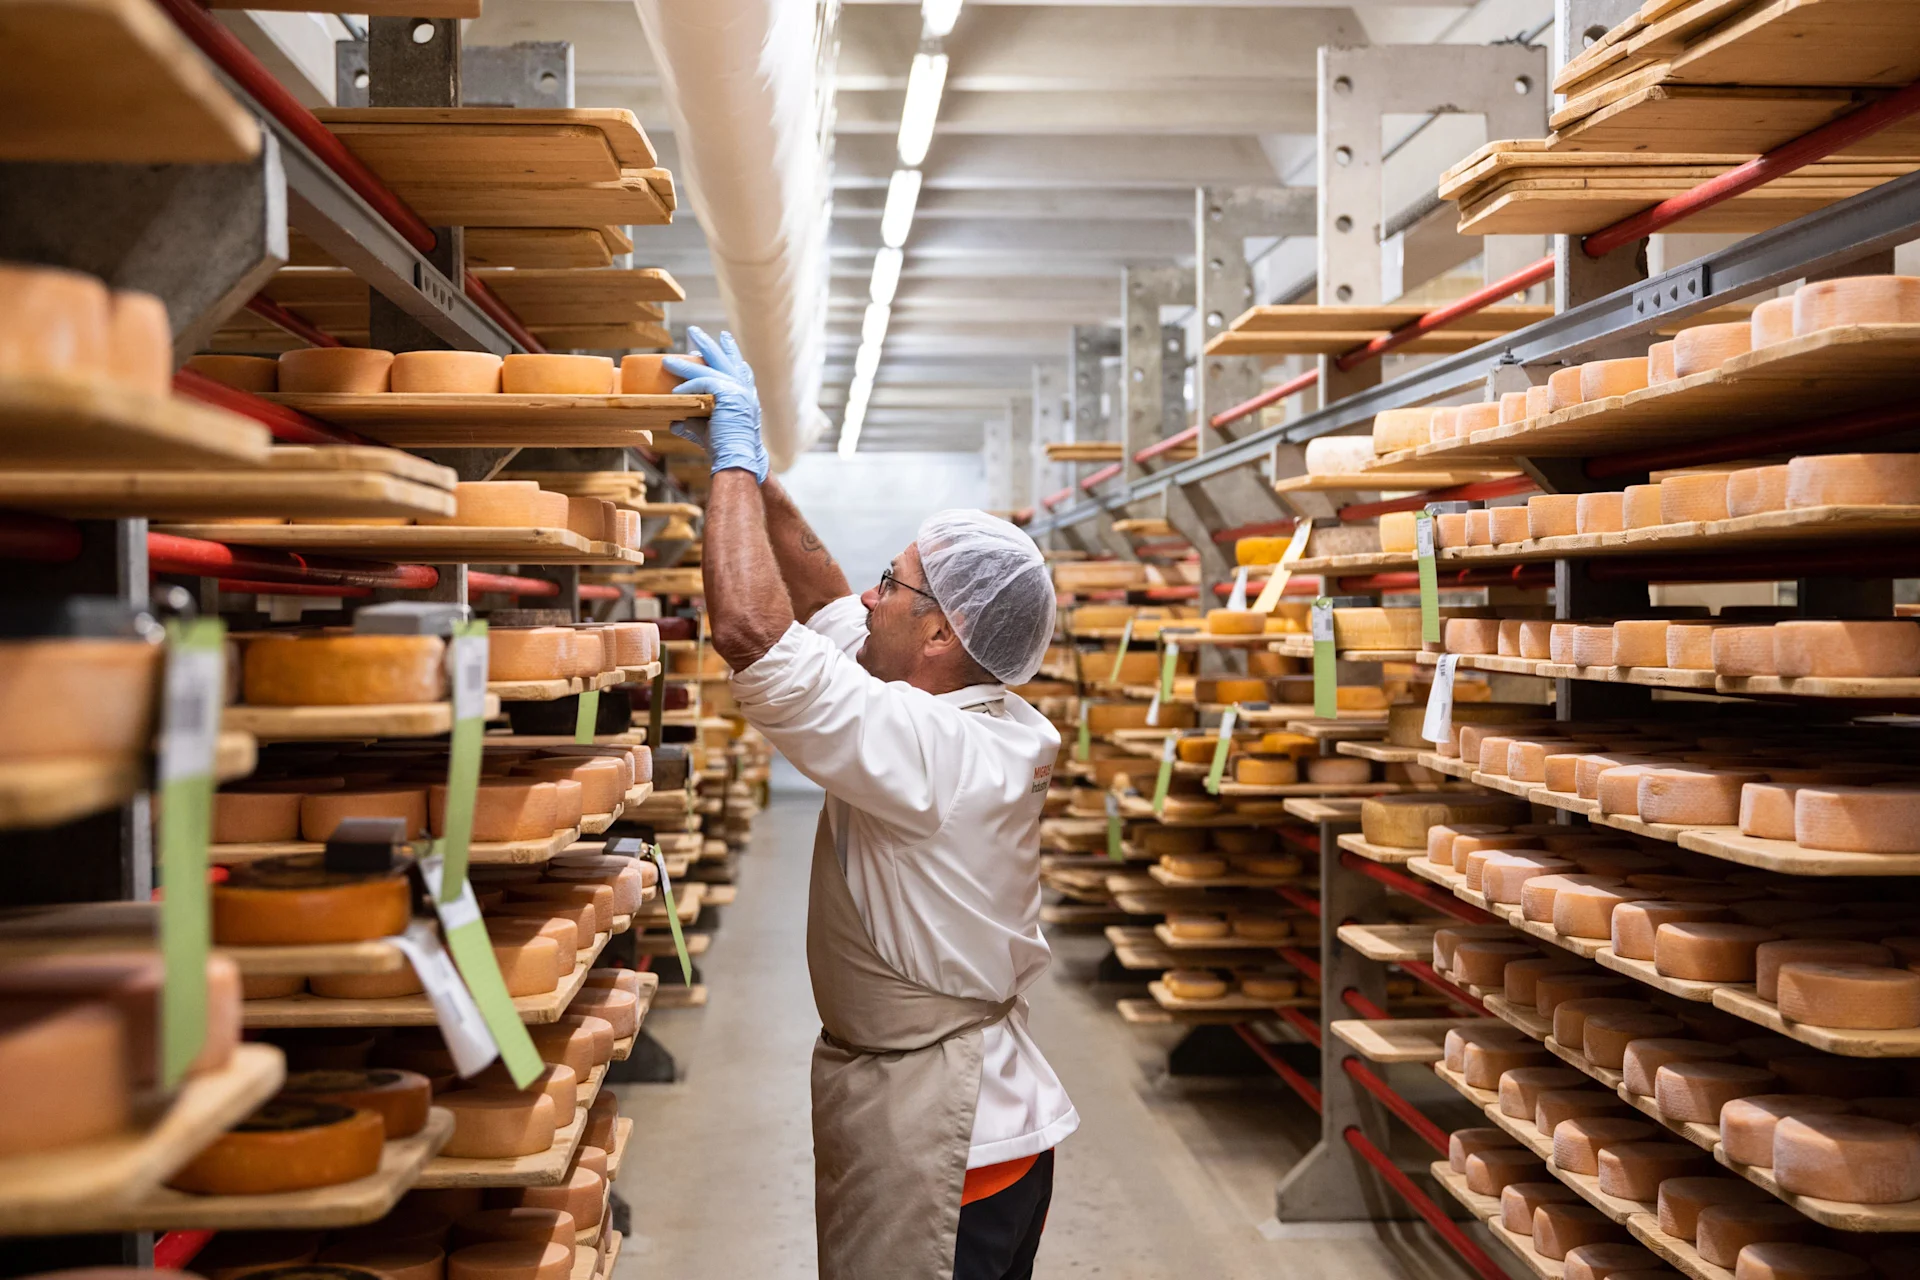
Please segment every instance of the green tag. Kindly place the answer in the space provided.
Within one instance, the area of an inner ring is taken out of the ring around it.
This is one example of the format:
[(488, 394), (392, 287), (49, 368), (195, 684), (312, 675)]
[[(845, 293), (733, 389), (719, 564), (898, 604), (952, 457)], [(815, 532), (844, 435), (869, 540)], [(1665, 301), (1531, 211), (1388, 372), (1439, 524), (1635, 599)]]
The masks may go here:
[(1162, 700), (1171, 700), (1173, 696), (1174, 675), (1178, 654), (1178, 642), (1170, 639), (1165, 642), (1163, 654), (1158, 698)]
[(1314, 601), (1310, 617), (1313, 652), (1314, 713), (1317, 718), (1330, 719), (1337, 717), (1337, 659), (1335, 649), (1331, 600), (1323, 595)]
[(444, 836), (435, 842), (432, 852), (441, 858), (443, 870), (442, 892), (457, 897), (466, 881), (485, 721), (486, 677), (488, 666), (487, 622), (477, 620), (454, 625), (449, 654), (452, 680), (453, 722), (450, 740)]
[(1153, 808), (1156, 815), (1163, 815), (1165, 800), (1169, 789), (1177, 747), (1177, 734), (1170, 734), (1163, 740), (1163, 749), (1153, 796)]
[(578, 697), (576, 721), (574, 733), (574, 743), (582, 745), (591, 745), (593, 741), (601, 690), (593, 689), (582, 693)]
[(666, 914), (682, 973), (684, 986), (691, 987), (691, 966), (678, 917), (671, 883), (662, 849), (657, 845), (646, 846), (657, 868), (660, 886), (666, 909)]
[(1124, 861), (1123, 832), (1118, 795), (1110, 791), (1105, 796), (1105, 804), (1107, 824), (1106, 831), (1108, 857), (1114, 861)]
[(1232, 744), (1232, 736), (1238, 709), (1230, 707), (1224, 714), (1219, 729), (1219, 737), (1205, 782), (1206, 791), (1217, 795)]
[(546, 1068), (522, 1022), (502, 976), (474, 894), (466, 879), (453, 880), (447, 873), (448, 862), (430, 858), (420, 866), (435, 901), (447, 947), (516, 1087), (525, 1088)]
[(1080, 701), (1077, 739), (1074, 751), (1075, 760), (1084, 761), (1089, 760), (1091, 744), (1089, 720), (1089, 703), (1084, 699)]
[(651, 750), (657, 751), (663, 746), (662, 723), (666, 682), (666, 662), (663, 654), (658, 670), (654, 675), (650, 688), (648, 736), (647, 741)]
[(1434, 517), (1431, 512), (1423, 511), (1416, 515), (1416, 546), (1423, 642), (1438, 644), (1442, 639), (1437, 596), (1437, 574), (1434, 537)]
[(1135, 621), (1130, 617), (1124, 625), (1109, 683), (1120, 684), (1123, 665), (1129, 648)]
[(169, 623), (159, 773), (160, 794), (159, 855), (162, 885), (159, 934), (164, 973), (161, 1003), (161, 1082), (169, 1089), (181, 1080), (204, 1045), (207, 1016), (206, 971), (211, 944), (208, 869), (214, 763), (224, 689), (224, 626), (217, 618)]

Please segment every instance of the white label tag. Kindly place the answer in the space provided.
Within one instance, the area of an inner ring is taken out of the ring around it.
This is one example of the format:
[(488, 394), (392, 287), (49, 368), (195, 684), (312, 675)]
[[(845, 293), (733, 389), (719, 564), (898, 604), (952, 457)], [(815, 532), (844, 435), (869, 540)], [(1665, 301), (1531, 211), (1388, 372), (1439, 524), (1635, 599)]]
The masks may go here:
[(453, 640), (449, 658), (453, 688), (454, 716), (456, 720), (479, 718), (485, 715), (485, 700), (489, 660), (487, 636), (483, 635), (460, 636)]
[(1237, 706), (1233, 706), (1224, 711), (1217, 735), (1222, 739), (1230, 741), (1235, 727), (1237, 716)]
[(1226, 606), (1228, 610), (1242, 611), (1247, 609), (1247, 584), (1249, 565), (1240, 565), (1237, 569), (1232, 589)]
[(1450, 726), (1453, 701), (1453, 683), (1459, 655), (1444, 654), (1439, 657), (1434, 680), (1432, 684), (1421, 736), (1429, 741), (1440, 743), (1446, 740)]
[(1430, 518), (1424, 519), (1416, 518), (1416, 557), (1421, 558), (1431, 558), (1435, 556), (1434, 535), (1434, 521)]
[(1161, 701), (1160, 692), (1157, 685), (1146, 714), (1146, 725), (1150, 727), (1157, 727)]
[(212, 775), (224, 690), (224, 652), (218, 648), (208, 650), (176, 648), (169, 654), (166, 664), (160, 782)]
[(460, 897), (450, 902), (437, 903), (437, 909), (444, 928), (450, 931), (481, 920), (481, 912), (471, 884), (463, 881)]
[(1311, 611), (1311, 637), (1314, 642), (1331, 642), (1334, 638), (1334, 629), (1331, 606), (1315, 604)]
[(1104, 803), (1106, 816), (1110, 819), (1114, 819), (1120, 817), (1119, 798), (1116, 792), (1108, 791), (1105, 795)]
[(408, 957), (427, 994), (457, 1070), (463, 1077), (475, 1075), (500, 1055), (480, 1010), (428, 921), (418, 919), (411, 921), (405, 933), (388, 939)]
[(1162, 762), (1170, 762), (1174, 760), (1177, 752), (1177, 735), (1169, 734), (1163, 740), (1163, 748), (1161, 754)]

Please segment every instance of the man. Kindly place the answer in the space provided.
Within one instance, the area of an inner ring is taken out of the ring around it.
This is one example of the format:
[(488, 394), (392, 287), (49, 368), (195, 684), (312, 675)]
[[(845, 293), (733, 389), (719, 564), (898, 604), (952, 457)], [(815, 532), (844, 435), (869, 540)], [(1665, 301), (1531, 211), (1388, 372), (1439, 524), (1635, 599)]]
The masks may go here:
[(818, 1246), (822, 1280), (1030, 1277), (1051, 1191), (1054, 1147), (1078, 1126), (1078, 1115), (1028, 1032), (1022, 991), (1046, 969), (1050, 953), (1038, 927), (1038, 826), (1059, 738), (1051, 724), (1006, 688), (1032, 679), (1054, 632), (1054, 593), (1048, 569), (1030, 537), (977, 510), (934, 514), (874, 586), (859, 597), (768, 470), (751, 373), (730, 337), (688, 330), (707, 367), (669, 358), (682, 392), (715, 396), (705, 440), (713, 470), (701, 558), (713, 644), (732, 669), (732, 690), (744, 716), (827, 794), (814, 845), (806, 952), (823, 1029), (811, 1062)]

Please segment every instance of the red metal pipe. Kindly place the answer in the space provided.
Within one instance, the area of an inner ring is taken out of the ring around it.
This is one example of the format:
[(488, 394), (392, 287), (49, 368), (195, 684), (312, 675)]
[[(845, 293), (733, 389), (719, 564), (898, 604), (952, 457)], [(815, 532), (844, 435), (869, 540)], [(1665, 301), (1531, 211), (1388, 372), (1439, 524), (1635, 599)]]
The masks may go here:
[(1194, 442), (1198, 437), (1198, 427), (1190, 427), (1142, 448), (1133, 455), (1133, 460), (1137, 463), (1143, 463), (1186, 444)]
[(1317, 1049), (1323, 1045), (1323, 1034), (1317, 1021), (1309, 1017), (1299, 1008), (1288, 1007), (1275, 1010), (1278, 1017), (1292, 1027)]
[(1347, 988), (1341, 992), (1341, 1001), (1362, 1017), (1371, 1020), (1391, 1020), (1391, 1015), (1355, 988)]
[(1684, 582), (1780, 581), (1809, 576), (1864, 577), (1911, 576), (1920, 562), (1920, 555), (1909, 542), (1845, 550), (1810, 550), (1757, 552), (1741, 555), (1687, 555), (1628, 557), (1618, 561), (1596, 560), (1589, 563), (1587, 572), (1595, 581)]
[(1145, 589), (1137, 593), (1150, 602), (1161, 603), (1180, 602), (1198, 600), (1199, 588), (1193, 585), (1178, 585)]
[(1490, 1016), (1489, 1012), (1479, 999), (1442, 976), (1429, 963), (1417, 961), (1397, 962), (1404, 973), (1448, 999), (1478, 1014)]
[(1322, 969), (1318, 959), (1296, 948), (1286, 947), (1276, 949), (1279, 957), (1296, 968), (1310, 981), (1317, 983), (1321, 981)]
[[(1296, 574), (1291, 576), (1282, 591), (1282, 596), (1293, 596), (1297, 595), (1318, 596), (1321, 590), (1318, 575)], [(1266, 579), (1250, 579), (1247, 585), (1249, 597), (1257, 597), (1265, 585)], [(1231, 594), (1232, 584), (1227, 581), (1214, 584), (1214, 595), (1223, 598)]]
[(1474, 907), (1438, 887), (1388, 867), (1357, 856), (1349, 851), (1342, 851), (1340, 859), (1341, 865), (1368, 877), (1405, 896), (1411, 897), (1465, 922), (1472, 924), (1498, 923), (1498, 917)]
[(1449, 1153), (1449, 1135), (1411, 1104), (1360, 1060), (1350, 1056), (1341, 1061), (1342, 1071), (1384, 1105), (1440, 1155)]
[[(1553, 586), (1554, 574), (1552, 563), (1533, 562), (1518, 565), (1495, 567), (1478, 566), (1454, 569), (1442, 566), (1437, 572), (1438, 586), (1442, 589), (1492, 585), (1527, 587)], [(1414, 572), (1384, 572), (1372, 574), (1343, 576), (1335, 580), (1340, 591), (1351, 594), (1368, 593), (1410, 592), (1418, 589), (1418, 574)]]
[(505, 330), (526, 352), (538, 354), (547, 352), (545, 346), (534, 337), (513, 311), (503, 303), (471, 269), (464, 269), (464, 286), (466, 294), (476, 305)]
[(1265, 1063), (1317, 1113), (1322, 1112), (1323, 1104), (1320, 1090), (1310, 1081), (1274, 1053), (1271, 1048), (1245, 1023), (1234, 1024), (1234, 1030)]
[(1069, 486), (1042, 497), (1040, 501), (1042, 506), (1051, 509), (1072, 495), (1074, 487)]
[(190, 1263), (212, 1239), (216, 1233), (210, 1230), (175, 1230), (164, 1233), (155, 1240), (153, 1248), (153, 1267), (157, 1270), (178, 1270)]
[(178, 394), (254, 419), (267, 427), (276, 442), (286, 444), (350, 444), (367, 445), (375, 443), (354, 433), (330, 425), (303, 413), (268, 401), (250, 393), (229, 387), (190, 369), (182, 368), (173, 375), (173, 387)]
[(1294, 906), (1318, 918), (1321, 914), (1321, 905), (1316, 897), (1292, 886), (1277, 886), (1275, 890), (1276, 894)]
[(1690, 215), (1720, 203), (1819, 160), (1920, 112), (1920, 82), (1914, 83), (1877, 102), (1864, 106), (1677, 196), (1672, 197), (1586, 237), (1581, 244), (1586, 255), (1596, 259), (1632, 241), (1657, 232)]
[(262, 294), (256, 294), (244, 305), (247, 310), (314, 347), (337, 347), (342, 345), (339, 340)]
[(1317, 383), (1319, 377), (1318, 370), (1314, 369), (1267, 390), (1244, 402), (1213, 416), (1210, 420), (1210, 425), (1218, 429), (1257, 412)]
[(499, 593), (519, 596), (552, 597), (559, 595), (559, 584), (547, 580), (484, 572), (470, 569), (468, 573), (469, 594)]
[[(1430, 502), (1459, 501), (1477, 501), (1537, 492), (1537, 485), (1529, 476), (1517, 475), (1502, 479), (1483, 481), (1407, 495), (1401, 498), (1365, 503), (1350, 504), (1340, 508), (1336, 514), (1343, 521), (1370, 520), (1387, 513), (1421, 510)], [(1392, 477), (1382, 477), (1383, 484), (1389, 483)]]
[(262, 581), (220, 578), (218, 582), (219, 590), (239, 594), (258, 594), (350, 598), (364, 598), (372, 595), (372, 587), (331, 584)]
[(1739, 434), (1695, 443), (1597, 457), (1587, 461), (1583, 470), (1590, 477), (1600, 479), (1707, 463), (1806, 451), (1908, 429), (1920, 424), (1920, 410), (1907, 403), (1829, 417), (1818, 421), (1768, 429), (1743, 429)]
[[(1282, 839), (1290, 841), (1317, 858), (1321, 850), (1321, 843), (1317, 831), (1311, 831), (1295, 826), (1282, 826), (1277, 828)], [(1280, 886), (1278, 890), (1291, 889), (1291, 886)], [(1318, 914), (1317, 898), (1314, 912)], [(1292, 889), (1297, 893), (1302, 891)]]
[(1214, 543), (1223, 545), (1232, 543), (1244, 537), (1289, 535), (1294, 531), (1297, 522), (1292, 519), (1278, 520), (1229, 528), (1212, 534), (1211, 538)]
[(156, 532), (148, 533), (148, 563), (153, 572), (232, 578), (241, 573), (253, 581), (317, 582), (338, 585), (424, 590), (437, 584), (438, 572), (427, 565), (401, 565), (293, 553), (265, 548), (238, 546)]
[(1354, 1125), (1343, 1130), (1342, 1138), (1459, 1254), (1462, 1260), (1484, 1280), (1509, 1280), (1508, 1273), (1474, 1243), (1452, 1219)]
[(1084, 491), (1092, 489), (1096, 485), (1120, 475), (1124, 466), (1120, 463), (1114, 463), (1097, 470), (1080, 479), (1078, 483), (1079, 488)]
[(64, 563), (76, 559), (82, 551), (82, 537), (77, 525), (66, 519), (24, 512), (0, 511), (0, 559), (19, 560), (47, 563)]
[(1428, 333), (1443, 327), (1552, 277), (1554, 272), (1554, 257), (1548, 255), (1500, 280), (1489, 283), (1479, 290), (1428, 312), (1417, 319), (1338, 357), (1333, 363), (1339, 370), (1347, 371), (1366, 361), (1382, 356)]
[(421, 253), (432, 252), (437, 242), (432, 229), (305, 107), (299, 103), (232, 33), (217, 23), (207, 10), (193, 0), (156, 0), (159, 5), (208, 58), (234, 78), (246, 92), (279, 121)]
[(583, 584), (578, 587), (578, 597), (583, 600), (618, 600), (621, 594), (619, 588), (610, 585), (598, 584)]

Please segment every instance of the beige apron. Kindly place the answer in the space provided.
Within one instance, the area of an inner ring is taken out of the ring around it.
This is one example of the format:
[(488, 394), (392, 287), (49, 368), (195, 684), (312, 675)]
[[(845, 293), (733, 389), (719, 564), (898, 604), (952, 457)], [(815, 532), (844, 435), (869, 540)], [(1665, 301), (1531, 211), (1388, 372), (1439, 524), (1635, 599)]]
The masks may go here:
[(824, 807), (817, 831), (810, 887), (807, 951), (813, 990), (824, 1031), (814, 1050), (811, 1069), (819, 1272), (821, 1280), (948, 1280), (952, 1273), (962, 1193), (981, 1072), (981, 1028), (1006, 1017), (1015, 1001), (995, 1002), (943, 994), (904, 977), (878, 954), (851, 896)]

